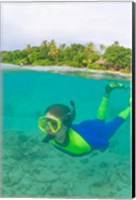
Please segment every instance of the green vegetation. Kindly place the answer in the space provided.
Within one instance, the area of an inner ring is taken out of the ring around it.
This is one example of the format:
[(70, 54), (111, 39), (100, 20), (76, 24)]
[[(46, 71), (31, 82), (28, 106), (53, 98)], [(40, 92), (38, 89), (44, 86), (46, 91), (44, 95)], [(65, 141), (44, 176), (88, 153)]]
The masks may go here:
[(130, 72), (131, 50), (122, 46), (120, 46), (118, 41), (116, 41), (110, 46), (107, 47), (101, 43), (98, 50), (95, 46), (94, 43), (91, 42), (85, 45), (79, 44), (71, 44), (70, 46), (66, 46), (66, 44), (61, 44), (59, 47), (54, 40), (50, 40), (52, 41), (43, 41), (41, 45), (39, 46), (32, 46), (28, 45), (25, 49), (21, 50), (9, 51), (2, 51), (2, 62), (4, 63), (8, 63), (20, 65), (32, 65), (34, 66), (39, 65), (41, 66), (66, 65), (74, 67), (83, 68), (108, 70), (116, 71), (120, 71), (125, 73), (129, 73)]

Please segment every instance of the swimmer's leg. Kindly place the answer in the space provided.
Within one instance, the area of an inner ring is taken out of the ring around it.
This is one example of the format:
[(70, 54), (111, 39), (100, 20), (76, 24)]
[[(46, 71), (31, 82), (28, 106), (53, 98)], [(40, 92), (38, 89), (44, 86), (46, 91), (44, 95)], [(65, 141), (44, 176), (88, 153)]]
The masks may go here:
[(103, 97), (99, 107), (98, 110), (97, 115), (97, 119), (105, 121), (106, 117), (108, 102), (109, 97), (112, 91), (117, 88), (122, 88), (126, 89), (128, 87), (123, 84), (119, 82), (110, 82), (105, 88), (105, 93)]
[(103, 99), (102, 100), (98, 109), (97, 114), (97, 119), (104, 121), (105, 121), (107, 112), (108, 100), (109, 99), (105, 96), (101, 98)]
[(117, 117), (113, 120), (109, 122), (106, 124), (105, 125), (105, 129), (104, 127), (105, 132), (103, 132), (103, 138), (108, 139), (109, 139), (114, 135), (117, 130), (125, 121), (124, 119), (118, 116), (119, 117)]
[(129, 102), (129, 106), (121, 112), (120, 112), (118, 116), (124, 119), (125, 120), (129, 117), (130, 113), (130, 110), (131, 106), (130, 105), (132, 101), (132, 98), (130, 98)]
[(109, 139), (114, 135), (117, 130), (125, 121), (129, 116), (130, 114), (130, 109), (131, 109), (130, 105), (120, 113), (119, 114), (114, 120), (106, 124), (105, 125), (105, 134), (103, 136), (104, 138)]

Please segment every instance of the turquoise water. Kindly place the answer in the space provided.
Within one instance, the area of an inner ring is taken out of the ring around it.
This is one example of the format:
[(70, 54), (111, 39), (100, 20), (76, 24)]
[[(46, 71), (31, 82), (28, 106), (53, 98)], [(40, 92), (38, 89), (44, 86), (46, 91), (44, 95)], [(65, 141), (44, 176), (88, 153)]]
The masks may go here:
[[(2, 189), (2, 195), (6, 197), (61, 197), (102, 198), (106, 197), (115, 198), (131, 198), (131, 192), (130, 139), (130, 123), (129, 119), (120, 127), (114, 136), (110, 139), (110, 147), (104, 152), (96, 151), (86, 156), (79, 158), (71, 157), (57, 150), (49, 144), (42, 143), (43, 133), (38, 129), (37, 122), (39, 117), (43, 115), (46, 108), (51, 104), (62, 103), (68, 105), (70, 100), (75, 101), (77, 115), (74, 123), (78, 123), (86, 119), (95, 119), (97, 110), (102, 98), (106, 84), (112, 79), (106, 78), (101, 79), (89, 78), (74, 75), (53, 73), (51, 72), (29, 71), (15, 71), (3, 71), (3, 139), (3, 158), (2, 167), (3, 173), (2, 180), (3, 184)], [(127, 106), (130, 94), (130, 90), (114, 90), (110, 96), (108, 109), (107, 120), (110, 120), (117, 116), (119, 112)], [(130, 81), (121, 80), (121, 82), (130, 85)]]

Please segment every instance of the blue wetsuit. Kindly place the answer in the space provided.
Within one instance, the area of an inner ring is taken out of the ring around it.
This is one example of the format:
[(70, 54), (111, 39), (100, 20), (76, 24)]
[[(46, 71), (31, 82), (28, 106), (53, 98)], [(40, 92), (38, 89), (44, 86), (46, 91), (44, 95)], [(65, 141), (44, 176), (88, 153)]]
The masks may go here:
[(103, 120), (98, 119), (92, 120), (86, 120), (82, 122), (79, 124), (74, 124), (72, 125), (72, 129), (73, 129), (84, 138), (87, 143), (88, 141), (88, 145), (89, 143), (93, 149), (105, 149), (107, 148), (109, 144), (109, 140), (120, 126), (125, 120), (124, 119), (120, 117), (116, 117), (115, 119), (107, 123)]

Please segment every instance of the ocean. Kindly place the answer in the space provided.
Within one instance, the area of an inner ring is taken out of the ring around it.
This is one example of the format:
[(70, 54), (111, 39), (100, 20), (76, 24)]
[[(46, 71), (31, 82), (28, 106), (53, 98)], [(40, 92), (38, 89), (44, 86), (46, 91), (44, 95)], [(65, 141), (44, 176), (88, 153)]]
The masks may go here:
[[(79, 123), (84, 120), (89, 119), (95, 119), (99, 105), (104, 94), (105, 86), (111, 81), (120, 82), (131, 87), (131, 78), (113, 74), (104, 74), (96, 72), (90, 72), (83, 70), (76, 70), (69, 71), (69, 69), (63, 70), (59, 67), (55, 67), (50, 70), (42, 70), (38, 67), (19, 68), (15, 66), (10, 70), (10, 65), (4, 65), (9, 67), (2, 71), (2, 197), (29, 197), (86, 198), (131, 198), (131, 134), (131, 127), (130, 118), (126, 120), (116, 132), (110, 140), (110, 146), (106, 151), (102, 152), (97, 150), (83, 157), (72, 157), (54, 148), (50, 143), (46, 144), (42, 142), (44, 135), (38, 128), (38, 118), (44, 115), (46, 108), (53, 104), (60, 103), (70, 106), (70, 100), (74, 100), (76, 107), (76, 117), (74, 123)], [(117, 89), (112, 92), (109, 100), (107, 118), (107, 122), (115, 118), (122, 110), (128, 106), (131, 90)]]

